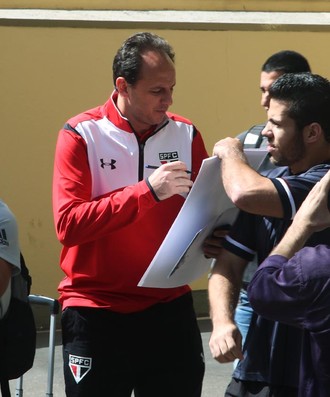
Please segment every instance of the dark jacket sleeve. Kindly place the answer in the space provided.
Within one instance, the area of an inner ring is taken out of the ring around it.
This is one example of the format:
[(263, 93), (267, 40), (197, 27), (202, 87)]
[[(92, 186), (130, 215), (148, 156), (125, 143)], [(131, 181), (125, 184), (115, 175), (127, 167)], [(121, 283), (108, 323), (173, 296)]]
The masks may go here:
[(328, 316), (330, 301), (330, 247), (322, 244), (316, 247), (306, 247), (299, 251), (296, 255), (289, 259), (279, 255), (271, 255), (259, 267), (249, 285), (248, 290), (248, 295), (253, 309), (260, 315), (266, 318), (311, 330), (315, 330), (321, 328), (323, 319)]

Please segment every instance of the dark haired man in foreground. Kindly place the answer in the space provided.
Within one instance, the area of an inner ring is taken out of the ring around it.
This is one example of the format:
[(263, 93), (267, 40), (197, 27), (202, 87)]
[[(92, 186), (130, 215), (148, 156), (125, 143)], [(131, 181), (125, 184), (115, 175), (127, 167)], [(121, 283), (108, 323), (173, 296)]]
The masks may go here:
[[(241, 212), (223, 243), (223, 247), (217, 259), (209, 281), (209, 296), (213, 329), (209, 343), (213, 357), (222, 363), (233, 361), (238, 357), (240, 361), (233, 374), (233, 378), (226, 392), (226, 396), (296, 396), (298, 389), (302, 331), (297, 328), (269, 320), (257, 315), (253, 316), (243, 353), (241, 343), (241, 336), (233, 318), (244, 271), (248, 262), (257, 254), (259, 264), (263, 261), (282, 237), (299, 207), (311, 189), (325, 174), (330, 168), (330, 83), (323, 77), (309, 73), (284, 74), (275, 81), (270, 89), (270, 103), (267, 115), (268, 121), (262, 133), (268, 140), (267, 149), (274, 165), (284, 166), (280, 175), (276, 169), (264, 177), (250, 167), (244, 154), (241, 142), (234, 138), (227, 138), (220, 141), (214, 146), (214, 152), (221, 160), (222, 182), (228, 195)], [(309, 245), (313, 246), (330, 240), (330, 232), (324, 231), (309, 240)]]

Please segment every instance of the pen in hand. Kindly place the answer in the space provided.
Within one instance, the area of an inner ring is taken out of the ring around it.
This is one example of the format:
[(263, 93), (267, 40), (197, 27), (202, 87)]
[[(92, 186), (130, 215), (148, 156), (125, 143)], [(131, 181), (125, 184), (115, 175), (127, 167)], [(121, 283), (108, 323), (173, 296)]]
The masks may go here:
[[(159, 167), (160, 166), (152, 165), (145, 165), (145, 168), (150, 169), (158, 169)], [(186, 170), (186, 171), (188, 174), (192, 174), (192, 171)]]

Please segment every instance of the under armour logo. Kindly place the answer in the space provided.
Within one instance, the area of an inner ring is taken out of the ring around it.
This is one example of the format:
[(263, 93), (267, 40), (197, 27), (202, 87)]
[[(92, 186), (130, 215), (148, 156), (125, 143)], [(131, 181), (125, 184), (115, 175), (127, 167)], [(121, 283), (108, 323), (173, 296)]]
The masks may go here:
[(116, 164), (116, 160), (112, 159), (111, 160), (110, 162), (105, 162), (103, 158), (101, 160), (100, 158), (101, 166), (104, 169), (105, 166), (110, 166), (111, 168), (111, 170), (116, 169), (115, 162)]

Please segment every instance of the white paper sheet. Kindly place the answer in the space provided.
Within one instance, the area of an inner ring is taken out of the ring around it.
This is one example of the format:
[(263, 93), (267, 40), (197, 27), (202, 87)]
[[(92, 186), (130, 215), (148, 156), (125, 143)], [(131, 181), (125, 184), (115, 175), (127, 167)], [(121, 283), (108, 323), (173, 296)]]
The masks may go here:
[[(216, 226), (231, 224), (236, 218), (238, 211), (226, 194), (221, 181), (220, 160), (215, 156), (204, 160), (198, 175), (186, 200), (162, 244), (139, 283), (138, 286), (148, 287), (169, 288), (187, 284), (197, 279), (210, 270), (213, 260), (205, 258), (202, 249), (203, 242), (207, 236), (211, 234)], [(257, 169), (266, 156), (267, 152), (259, 149), (246, 149), (245, 152), (252, 167)]]

